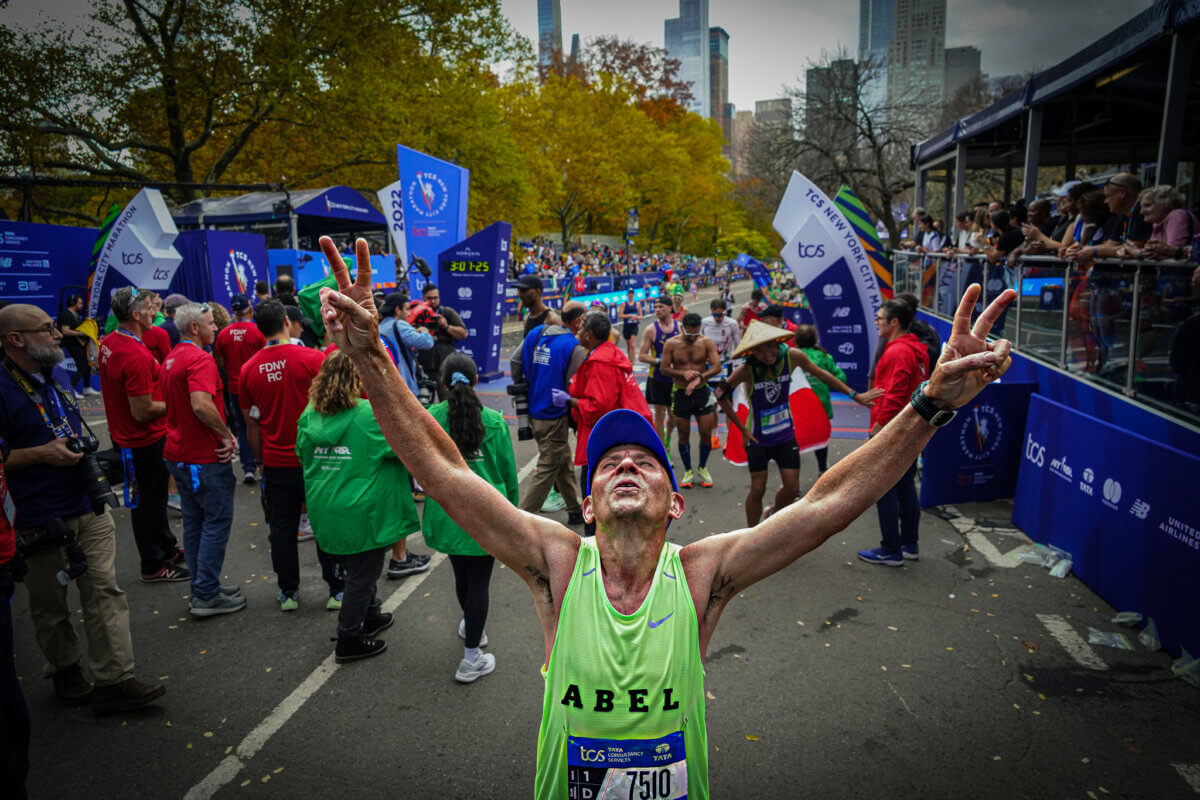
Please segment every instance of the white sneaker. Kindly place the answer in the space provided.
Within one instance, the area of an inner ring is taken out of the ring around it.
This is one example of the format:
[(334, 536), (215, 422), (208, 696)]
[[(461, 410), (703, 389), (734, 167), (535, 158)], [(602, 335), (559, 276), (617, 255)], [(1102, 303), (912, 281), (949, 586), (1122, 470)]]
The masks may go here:
[(555, 513), (562, 510), (566, 507), (565, 501), (562, 497), (556, 490), (552, 489), (549, 493), (541, 508), (541, 513)]
[[(459, 637), (465, 640), (466, 639), (465, 632), (465, 619), (461, 619), (458, 628), (458, 633)], [(481, 635), (481, 639), (479, 643), (479, 647), (485, 647), (488, 643), (488, 638), (485, 630)]]
[(478, 660), (473, 665), (465, 660), (461, 660), (454, 677), (458, 682), (469, 683), (494, 671), (496, 664), (494, 654), (481, 654)]
[(299, 533), (303, 535), (312, 535), (313, 531), (309, 517), (307, 513), (301, 513), (299, 524)]
[(85, 396), (96, 396), (101, 393), (89, 386), (87, 386), (82, 390), (81, 394)]

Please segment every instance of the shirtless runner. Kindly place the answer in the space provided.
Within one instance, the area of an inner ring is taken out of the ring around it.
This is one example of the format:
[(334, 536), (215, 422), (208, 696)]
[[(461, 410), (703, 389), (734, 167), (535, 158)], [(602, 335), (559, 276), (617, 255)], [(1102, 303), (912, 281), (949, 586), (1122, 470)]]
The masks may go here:
[(713, 480), (707, 464), (711, 449), (712, 434), (716, 424), (716, 405), (707, 381), (721, 370), (721, 364), (714, 340), (701, 333), (702, 319), (697, 313), (687, 313), (682, 320), (682, 333), (668, 340), (664, 345), (660, 367), (663, 373), (673, 379), (671, 409), (679, 436), (677, 447), (685, 471), (679, 482), (680, 488), (692, 488), (694, 479), (690, 447), (690, 417), (695, 416), (700, 436), (700, 449), (697, 473), (702, 487), (712, 488)]
[[(371, 287), (370, 255), (365, 239), (356, 242), (357, 278), (353, 283), (332, 239), (320, 239), (339, 289), (321, 289), (322, 317), (339, 347), (354, 362), (386, 440), (420, 484), (471, 537), (529, 584), (544, 635), (544, 698), (533, 794), (540, 800), (599, 794), (600, 786), (622, 798), (653, 785), (659, 797), (709, 798), (703, 661), (725, 605), (755, 583), (781, 570), (841, 531), (891, 488), (928, 442), (950, 411), (967, 403), (1011, 366), (1010, 342), (986, 338), (997, 317), (1017, 296), (1006, 289), (970, 324), (980, 286), (968, 286), (955, 317), (952, 333), (936, 369), (911, 402), (876, 435), (827, 471), (803, 498), (751, 528), (703, 537), (683, 547), (666, 541), (668, 525), (686, 510), (660, 439), (639, 414), (622, 408), (609, 413), (592, 429), (587, 446), (589, 485), (584, 486), (583, 515), (598, 525), (595, 537), (582, 538), (558, 522), (517, 509), (465, 463), (451, 439), (405, 388), (379, 337)], [(470, 735), (490, 735), (478, 722)]]

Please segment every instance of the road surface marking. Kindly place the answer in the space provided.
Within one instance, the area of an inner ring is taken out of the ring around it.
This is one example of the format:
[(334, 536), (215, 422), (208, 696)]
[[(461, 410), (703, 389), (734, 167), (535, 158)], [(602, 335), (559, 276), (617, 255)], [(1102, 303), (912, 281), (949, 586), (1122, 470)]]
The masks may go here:
[(1083, 638), (1078, 635), (1068, 622), (1059, 615), (1043, 614), (1035, 615), (1075, 661), (1086, 668), (1102, 671), (1107, 670), (1108, 666), (1096, 653)]
[(538, 456), (534, 456), (522, 467), (518, 474), (518, 484), (526, 480), (536, 467)]
[[(213, 770), (190, 789), (185, 796), (185, 800), (207, 800), (224, 786), (232, 781), (245, 766), (262, 748), (267, 742), (328, 680), (340, 667), (332, 653), (299, 684), (267, 717), (248, 733), (232, 754), (224, 758)], [(432, 557), (429, 569), (406, 580), (383, 604), (383, 611), (392, 612), (407, 599), (447, 556), (436, 552)]]
[(1186, 780), (1193, 790), (1200, 794), (1200, 764), (1174, 764), (1172, 765), (1181, 776)]

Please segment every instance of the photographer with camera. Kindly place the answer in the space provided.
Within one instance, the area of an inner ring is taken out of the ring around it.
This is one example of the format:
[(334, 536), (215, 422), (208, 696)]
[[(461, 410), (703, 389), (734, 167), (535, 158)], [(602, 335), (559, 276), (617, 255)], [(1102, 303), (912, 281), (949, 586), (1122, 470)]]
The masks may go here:
[[(62, 361), (61, 334), (47, 314), (33, 305), (17, 304), (0, 309), (0, 333), (6, 354), (0, 374), (0, 430), (12, 449), (6, 464), (10, 497), (18, 517), (17, 548), (28, 569), (25, 579), (33, 625), (59, 700), (68, 705), (92, 704), (97, 713), (127, 710), (148, 704), (165, 693), (165, 686), (143, 684), (132, 675), (134, 663), (126, 595), (115, 582), (115, 524), (109, 509), (118, 503), (94, 455), (99, 444), (84, 424), (65, 372), (56, 366)], [(96, 683), (95, 690), (82, 674), (80, 650), (67, 601), (67, 583), (76, 580), (84, 615), (89, 665)]]
[[(461, 318), (452, 308), (441, 305), (439, 289), (434, 283), (428, 283), (423, 287), (422, 300), (435, 315), (428, 324), (435, 339), (434, 347), (419, 354), (418, 360), (426, 375), (434, 378), (440, 375), (441, 363), (450, 355), (457, 351), (457, 342), (467, 338), (468, 332)], [(439, 380), (436, 389), (439, 401), (446, 401), (445, 389)], [(414, 315), (413, 324), (423, 324), (416, 320)]]
[[(420, 391), (416, 375), (418, 367), (417, 362), (417, 353), (427, 351), (434, 347), (435, 342), (433, 337), (425, 327), (415, 327), (409, 322), (410, 312), (406, 294), (395, 292), (387, 295), (380, 310), (382, 319), (379, 326), (380, 335), (386, 339), (390, 338), (395, 345), (400, 356), (397, 365), (402, 378), (414, 395), (419, 395)], [(427, 316), (433, 316), (431, 311)]]
[[(552, 486), (557, 487), (568, 513), (568, 525), (583, 525), (581, 500), (572, 467), (573, 459), (569, 438), (569, 416), (565, 407), (553, 403), (553, 392), (566, 392), (568, 384), (586, 357), (588, 351), (575, 339), (587, 308), (579, 301), (568, 301), (561, 310), (562, 324), (545, 324), (532, 328), (510, 363), (513, 385), (510, 389), (518, 412), (518, 436), (522, 439), (534, 438), (539, 448), (538, 462), (531, 479), (524, 489), (518, 508), (538, 514)], [(520, 413), (524, 398), (525, 417)]]
[(168, 525), (167, 508), (169, 476), (163, 458), (166, 406), (161, 393), (161, 367), (142, 337), (152, 324), (154, 309), (153, 295), (124, 286), (112, 295), (111, 307), (120, 327), (104, 337), (100, 345), (99, 373), (110, 437), (120, 454), (125, 476), (125, 504), (129, 509), (134, 538), (141, 561), (142, 582), (176, 582), (190, 579), (178, 541)]

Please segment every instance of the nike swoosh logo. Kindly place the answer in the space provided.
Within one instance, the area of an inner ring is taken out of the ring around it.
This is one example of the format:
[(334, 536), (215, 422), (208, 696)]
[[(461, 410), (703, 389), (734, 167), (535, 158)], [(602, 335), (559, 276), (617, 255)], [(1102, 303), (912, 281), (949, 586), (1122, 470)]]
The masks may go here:
[(674, 612), (672, 612), (667, 615), (659, 620), (658, 621), (650, 620), (648, 624), (651, 629), (656, 628), (662, 624), (673, 615)]
[(595, 572), (596, 568), (591, 568), (593, 569), (587, 571), (582, 575), (585, 577)]

